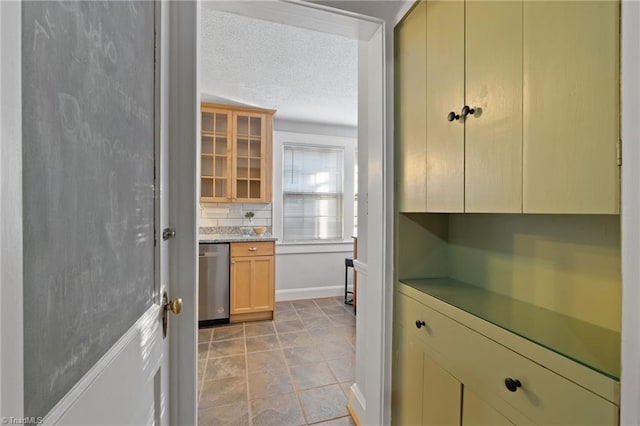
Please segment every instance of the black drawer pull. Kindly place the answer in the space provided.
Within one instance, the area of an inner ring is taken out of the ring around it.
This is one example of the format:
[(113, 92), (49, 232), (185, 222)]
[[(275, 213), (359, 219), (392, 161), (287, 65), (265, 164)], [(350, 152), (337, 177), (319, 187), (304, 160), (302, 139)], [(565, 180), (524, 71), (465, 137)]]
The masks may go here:
[(518, 388), (522, 387), (521, 386), (521, 382), (517, 379), (513, 379), (509, 377), (505, 379), (505, 385), (510, 392), (516, 392)]
[(416, 322), (415, 323), (417, 328), (420, 328), (424, 326), (426, 327), (426, 323), (424, 321), (420, 320), (416, 320)]

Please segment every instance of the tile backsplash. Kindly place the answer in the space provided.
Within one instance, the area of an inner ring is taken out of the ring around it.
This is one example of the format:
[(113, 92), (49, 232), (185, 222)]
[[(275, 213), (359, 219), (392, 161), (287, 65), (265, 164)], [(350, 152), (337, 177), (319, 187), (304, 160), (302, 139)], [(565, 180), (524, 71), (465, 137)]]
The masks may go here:
[(243, 217), (248, 210), (254, 212), (253, 222), (253, 226), (265, 226), (270, 228), (272, 224), (272, 204), (244, 203), (200, 203), (200, 227), (232, 227), (249, 226), (249, 220)]

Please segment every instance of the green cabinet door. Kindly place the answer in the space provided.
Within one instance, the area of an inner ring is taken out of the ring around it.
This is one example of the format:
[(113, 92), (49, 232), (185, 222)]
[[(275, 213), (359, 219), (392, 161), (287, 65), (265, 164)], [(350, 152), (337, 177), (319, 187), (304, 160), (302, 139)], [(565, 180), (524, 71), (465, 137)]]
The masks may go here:
[(465, 212), (522, 213), (522, 1), (467, 1), (466, 5), (465, 42), (465, 102), (474, 112), (465, 117)]
[(396, 194), (397, 210), (401, 212), (426, 212), (426, 146), (427, 141), (426, 126), (426, 2), (419, 2), (416, 6), (395, 29), (395, 122)]
[(427, 212), (464, 212), (464, 124), (460, 119), (449, 121), (447, 117), (450, 112), (459, 114), (464, 103), (464, 1), (449, 0), (445, 1), (427, 1), (427, 78), (426, 109), (427, 133)]
[(616, 1), (525, 1), (524, 6), (524, 64), (523, 191), (523, 208), (525, 213), (619, 213), (619, 170), (616, 153), (619, 136), (619, 37), (620, 4)]

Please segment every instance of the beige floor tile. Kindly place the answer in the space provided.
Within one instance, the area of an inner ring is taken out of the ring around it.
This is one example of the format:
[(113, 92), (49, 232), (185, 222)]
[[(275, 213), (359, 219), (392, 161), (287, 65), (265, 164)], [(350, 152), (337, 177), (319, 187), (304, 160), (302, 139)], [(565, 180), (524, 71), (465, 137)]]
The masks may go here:
[(235, 339), (244, 337), (244, 327), (241, 323), (240, 325), (227, 325), (219, 327), (215, 327), (213, 330), (213, 334), (212, 341)]
[(209, 349), (210, 343), (199, 343), (198, 346), (198, 359), (206, 359), (208, 356)]
[(278, 313), (288, 311), (294, 311), (294, 308), (292, 304), (288, 301), (283, 301), (281, 302), (276, 302), (276, 306), (275, 307), (276, 313)]
[(348, 415), (348, 412), (346, 408), (347, 400), (340, 386), (336, 384), (327, 386), (305, 390), (299, 392), (299, 397), (308, 423), (313, 423), (327, 420), (334, 419)]
[(249, 398), (250, 400), (269, 397), (276, 395), (285, 394), (295, 392), (287, 369), (281, 369), (279, 370), (266, 370), (256, 373), (249, 374), (248, 378), (249, 388)]
[(355, 424), (350, 416), (346, 416), (338, 419), (331, 420), (324, 422), (314, 423), (314, 425), (327, 426), (355, 426)]
[(298, 399), (295, 394), (291, 394), (279, 395), (267, 398), (250, 401), (252, 422), (253, 426), (293, 426), (306, 424), (301, 411)]
[(303, 330), (304, 328), (302, 321), (298, 320), (292, 320), (294, 321), (289, 321), (275, 322), (275, 326), (278, 333), (284, 333)]
[(320, 307), (329, 306), (335, 306), (337, 303), (334, 297), (329, 297), (327, 298), (322, 298), (312, 299), (314, 303)]
[(219, 341), (215, 341), (211, 342), (209, 349), (209, 353), (208, 357), (211, 358), (241, 354), (245, 352), (245, 346), (244, 339), (242, 338), (240, 339), (227, 340)]
[(214, 331), (210, 328), (204, 328), (198, 330), (198, 343), (203, 343), (210, 342), (212, 338), (213, 332)]
[(248, 353), (247, 358), (248, 372), (251, 373), (257, 372), (262, 370), (279, 369), (286, 368), (286, 365), (282, 350), (277, 350), (262, 352)]
[(321, 354), (317, 347), (311, 346), (300, 346), (298, 347), (289, 347), (283, 349), (285, 358), (287, 363), (290, 367), (306, 364), (316, 363), (324, 361), (324, 359)]
[(247, 337), (246, 340), (247, 352), (254, 352), (271, 350), (279, 348), (279, 342), (278, 338), (275, 334), (271, 335), (252, 337)]
[(314, 329), (322, 329), (333, 328), (336, 326), (325, 316), (318, 318), (306, 318), (302, 319), (302, 323), (303, 323), (305, 328), (309, 330)]
[(275, 315), (275, 321), (276, 323), (286, 321), (298, 320), (300, 319), (298, 315), (295, 310), (293, 310), (289, 311), (277, 312)]
[(328, 360), (338, 358), (345, 358), (355, 356), (355, 352), (353, 348), (346, 338), (342, 338), (342, 341), (338, 340), (334, 341), (326, 341), (321, 345), (319, 345), (320, 350), (324, 358)]
[(279, 339), (282, 347), (284, 348), (289, 347), (301, 346), (312, 345), (314, 341), (309, 333), (305, 330), (306, 331), (301, 331), (295, 332), (278, 334)]
[(348, 313), (342, 313), (344, 314), (334, 315), (328, 315), (328, 317), (334, 325), (338, 326), (349, 325), (355, 326), (356, 322), (356, 317)]
[(330, 368), (336, 378), (339, 382), (343, 382), (350, 381), (355, 379), (355, 361), (353, 357), (349, 357), (345, 358), (340, 358), (334, 359), (327, 361)]
[(323, 311), (319, 308), (317, 307), (313, 307), (315, 308), (309, 308), (301, 309), (297, 310), (297, 313), (302, 320), (306, 319), (319, 318), (326, 318), (326, 316)]
[(323, 313), (327, 315), (339, 315), (344, 314), (347, 312), (341, 306), (333, 304), (335, 305), (331, 306), (325, 306), (321, 307)]
[(275, 334), (275, 329), (272, 321), (265, 321), (267, 322), (249, 323), (245, 324), (245, 337), (253, 337), (258, 336)]
[(198, 414), (198, 426), (249, 426), (249, 418), (248, 401), (243, 401), (232, 404), (204, 409), (199, 409)]
[(208, 360), (207, 367), (204, 377), (205, 380), (213, 380), (228, 377), (244, 377), (246, 372), (245, 355), (235, 355), (226, 357), (212, 358)]
[(245, 378), (233, 377), (229, 377), (221, 379), (204, 381), (202, 392), (200, 398), (199, 409), (203, 409), (220, 406), (247, 400), (247, 386)]
[(308, 330), (314, 340), (316, 344), (321, 345), (327, 342), (332, 342), (348, 344), (348, 339), (345, 335), (343, 331), (338, 328), (334, 326), (331, 326), (323, 328), (312, 328)]
[(206, 369), (207, 359), (208, 358), (202, 357), (204, 358), (198, 360), (198, 366), (197, 375), (198, 381), (202, 380)]
[(296, 310), (297, 311), (301, 309), (312, 308), (313, 308), (317, 307), (315, 303), (311, 300), (309, 299), (305, 299), (303, 300), (297, 300), (291, 301), (291, 303)]
[(307, 389), (332, 384), (337, 383), (336, 379), (326, 363), (322, 362), (323, 363), (308, 364), (292, 367), (290, 367), (290, 372), (297, 390)]

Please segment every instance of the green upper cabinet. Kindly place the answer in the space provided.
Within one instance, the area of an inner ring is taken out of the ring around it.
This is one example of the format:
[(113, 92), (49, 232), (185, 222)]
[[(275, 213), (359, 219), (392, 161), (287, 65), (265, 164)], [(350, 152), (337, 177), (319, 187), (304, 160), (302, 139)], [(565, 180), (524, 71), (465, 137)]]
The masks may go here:
[(429, 1), (420, 2), (396, 28), (396, 66), (397, 186), (398, 212), (419, 212), (619, 214), (620, 171), (618, 166), (620, 101), (619, 94), (620, 5), (618, 1)]
[(618, 1), (570, 1), (554, 2), (526, 1), (524, 7), (524, 108), (523, 205), (525, 213), (619, 213), (619, 168), (617, 164), (617, 145), (619, 138), (619, 57), (620, 6)]
[(448, 113), (459, 114), (464, 102), (464, 1), (444, 1), (427, 1), (426, 32), (427, 51), (426, 74), (426, 112), (427, 134), (426, 146), (427, 212), (464, 212), (464, 125), (458, 120), (448, 121)]
[(395, 29), (395, 124), (397, 144), (395, 154), (397, 183), (396, 200), (398, 212), (426, 212), (426, 124), (425, 120), (426, 114), (426, 3), (420, 2), (408, 16)]
[(465, 116), (465, 212), (521, 213), (522, 209), (522, 7), (521, 1), (467, 1), (466, 6), (465, 39), (465, 103), (473, 113)]

